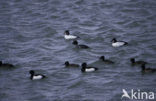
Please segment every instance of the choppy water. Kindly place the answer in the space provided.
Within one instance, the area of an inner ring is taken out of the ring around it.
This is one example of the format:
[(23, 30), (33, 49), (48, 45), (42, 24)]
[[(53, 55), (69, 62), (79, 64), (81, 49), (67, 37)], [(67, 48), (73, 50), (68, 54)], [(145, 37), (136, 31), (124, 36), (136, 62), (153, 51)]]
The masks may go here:
[[(143, 91), (151, 91), (156, 92), (156, 74), (149, 74), (142, 76), (139, 68), (130, 66), (129, 58), (134, 57), (138, 60), (144, 60), (150, 62), (150, 67), (155, 68), (156, 54), (156, 46), (155, 42), (156, 38), (156, 0), (0, 0), (0, 60), (16, 65), (16, 69), (0, 69), (0, 101), (121, 101), (122, 89), (127, 89), (128, 93), (132, 89), (139, 89)], [(90, 50), (76, 50), (70, 41), (64, 40), (63, 33), (68, 28), (72, 34), (78, 35), (82, 38), (78, 41), (88, 45), (93, 48)], [(91, 65), (99, 67), (99, 71), (92, 73), (81, 73), (79, 68), (75, 69), (64, 68), (63, 64), (67, 60), (73, 63), (79, 63), (86, 62)], [(34, 81), (29, 80), (29, 75), (28, 71), (32, 69), (36, 70), (39, 74), (40, 72), (49, 77), (47, 79)], [(113, 37), (129, 42), (129, 46), (118, 48), (113, 48), (110, 42)], [(111, 59), (117, 63), (113, 65), (107, 65), (97, 61), (99, 56), (104, 55), (109, 59)]]

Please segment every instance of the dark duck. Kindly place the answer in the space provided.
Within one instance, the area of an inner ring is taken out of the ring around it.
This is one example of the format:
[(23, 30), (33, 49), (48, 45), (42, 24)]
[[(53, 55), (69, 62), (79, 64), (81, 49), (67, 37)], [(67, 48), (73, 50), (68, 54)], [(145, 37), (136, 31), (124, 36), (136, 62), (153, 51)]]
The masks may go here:
[(132, 58), (130, 59), (131, 65), (138, 65), (147, 64), (147, 62), (143, 61), (135, 61), (135, 58)]
[(79, 48), (86, 49), (91, 48), (89, 46), (81, 44), (78, 44), (78, 41), (75, 40), (75, 42), (74, 40), (72, 44)]
[(73, 64), (72, 62), (72, 64), (68, 62), (70, 61), (66, 61), (65, 63), (65, 67), (79, 67), (79, 65), (77, 64)]
[(98, 59), (100, 60), (107, 64), (114, 64), (114, 62), (110, 60), (106, 59), (105, 60), (105, 56), (102, 56)]
[(83, 62), (85, 63), (82, 63), (81, 67), (82, 65), (81, 72), (93, 72), (98, 70), (98, 68), (97, 67), (93, 67), (87, 66), (87, 63)]
[(2, 61), (0, 61), (0, 67), (14, 67), (14, 65), (7, 63), (2, 63)]
[(154, 68), (146, 68), (144, 63), (143, 65), (142, 63), (141, 67), (142, 71), (141, 69), (142, 73), (152, 73), (156, 72), (156, 69)]
[(33, 80), (37, 80), (46, 78), (47, 77), (41, 74), (35, 74), (35, 71), (33, 70), (31, 70), (29, 71), (30, 75), (30, 79)]

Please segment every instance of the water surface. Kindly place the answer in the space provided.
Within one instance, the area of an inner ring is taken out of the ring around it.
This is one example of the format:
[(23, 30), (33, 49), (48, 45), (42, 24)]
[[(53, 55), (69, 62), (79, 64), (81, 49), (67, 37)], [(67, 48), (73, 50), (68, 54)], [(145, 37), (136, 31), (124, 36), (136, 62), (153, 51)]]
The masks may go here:
[[(141, 75), (141, 69), (137, 67), (131, 67), (129, 60), (130, 58), (134, 57), (138, 60), (143, 60), (151, 63), (147, 66), (149, 67), (155, 68), (156, 54), (156, 46), (155, 42), (156, 36), (156, 0), (0, 0), (0, 60), (16, 65), (16, 68), (12, 69), (0, 69), (0, 100), (3, 101), (121, 101), (122, 89), (126, 89), (129, 93), (131, 89), (139, 89), (143, 91), (156, 91), (156, 74)], [(81, 73), (80, 68), (73, 69), (65, 68), (63, 64), (67, 60), (73, 63), (82, 64), (82, 62), (86, 62), (90, 65), (99, 67), (99, 71), (92, 73)], [(77, 50), (71, 43), (73, 42), (63, 39), (63, 32), (68, 29), (71, 33), (82, 37), (78, 41), (82, 44), (86, 44), (93, 49), (88, 50)], [(32, 69), (36, 71), (36, 72), (45, 74), (48, 78), (43, 80), (31, 81), (28, 72)], [(110, 40), (115, 37), (119, 40), (123, 40), (129, 42), (129, 45), (121, 48), (112, 48)], [(117, 63), (113, 65), (109, 65), (99, 62), (98, 59), (101, 55), (105, 55), (106, 58), (111, 59)]]

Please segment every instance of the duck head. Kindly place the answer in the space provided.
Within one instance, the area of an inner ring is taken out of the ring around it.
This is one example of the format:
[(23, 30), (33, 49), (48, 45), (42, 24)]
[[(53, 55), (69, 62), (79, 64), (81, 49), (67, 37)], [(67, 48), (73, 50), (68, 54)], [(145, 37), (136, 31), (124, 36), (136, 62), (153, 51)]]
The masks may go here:
[(143, 72), (145, 69), (145, 64), (141, 64), (143, 65), (141, 67)]
[(131, 63), (135, 63), (135, 59), (133, 58), (130, 59)]
[(32, 76), (33, 75), (35, 74), (34, 70), (30, 70), (29, 72)]
[(69, 66), (69, 62), (67, 60), (65, 63), (65, 66)]
[(116, 38), (114, 38), (110, 41), (114, 43), (117, 42)]
[(63, 33), (66, 35), (69, 35), (69, 33), (70, 35), (69, 30), (67, 30)]
[(102, 56), (101, 55), (100, 60), (104, 61), (106, 59), (104, 58), (106, 57)]
[(0, 65), (2, 65), (2, 61), (0, 61)]
[(75, 42), (74, 40), (72, 44), (74, 45), (78, 45), (78, 43), (75, 39)]

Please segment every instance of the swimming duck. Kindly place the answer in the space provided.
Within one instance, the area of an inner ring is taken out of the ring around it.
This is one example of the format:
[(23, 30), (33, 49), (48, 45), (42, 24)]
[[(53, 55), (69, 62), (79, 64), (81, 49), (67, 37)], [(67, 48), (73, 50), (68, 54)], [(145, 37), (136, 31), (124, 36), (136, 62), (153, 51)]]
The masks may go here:
[(135, 58), (131, 58), (130, 60), (132, 65), (136, 65), (147, 64), (147, 62), (143, 61), (135, 61)]
[(35, 74), (35, 71), (33, 70), (31, 70), (29, 71), (30, 75), (30, 79), (33, 80), (43, 79), (47, 76), (45, 76), (41, 74)]
[(70, 64), (69, 61), (66, 61), (65, 64), (66, 67), (79, 67), (79, 65), (77, 64)]
[(80, 37), (74, 35), (70, 35), (69, 30), (66, 30), (64, 33), (64, 38), (68, 40), (72, 39), (76, 39)]
[(83, 62), (85, 63), (82, 63), (81, 67), (82, 65), (81, 71), (84, 72), (90, 72), (97, 71), (99, 69), (95, 67), (89, 67), (88, 68), (87, 63)]
[(114, 64), (114, 62), (110, 60), (106, 60), (105, 57), (106, 56), (101, 56), (99, 59), (108, 64)]
[(75, 39), (75, 42), (74, 40), (72, 44), (78, 47), (79, 48), (86, 49), (90, 48), (90, 47), (86, 45), (81, 45), (83, 44), (79, 45), (78, 44), (78, 43)]
[(144, 63), (143, 65), (142, 63), (141, 68), (143, 73), (152, 73), (156, 72), (156, 69), (150, 68), (146, 68)]
[(2, 61), (0, 61), (0, 67), (14, 67), (14, 65), (7, 63), (2, 63)]
[(125, 45), (129, 44), (128, 43), (123, 41), (117, 41), (116, 38), (113, 38), (111, 42), (112, 42), (112, 46), (115, 47), (119, 47)]

